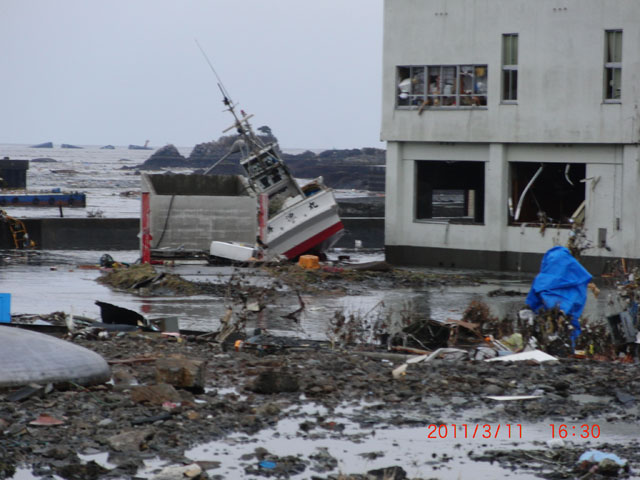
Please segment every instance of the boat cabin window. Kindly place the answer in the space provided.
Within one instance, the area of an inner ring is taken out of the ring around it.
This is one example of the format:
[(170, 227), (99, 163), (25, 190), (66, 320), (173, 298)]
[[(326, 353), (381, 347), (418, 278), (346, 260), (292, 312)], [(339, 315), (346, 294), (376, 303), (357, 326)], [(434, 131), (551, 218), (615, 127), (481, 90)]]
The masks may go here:
[(485, 166), (484, 162), (472, 161), (416, 161), (416, 189), (415, 220), (432, 220), (447, 221), (452, 223), (484, 224), (484, 202)]

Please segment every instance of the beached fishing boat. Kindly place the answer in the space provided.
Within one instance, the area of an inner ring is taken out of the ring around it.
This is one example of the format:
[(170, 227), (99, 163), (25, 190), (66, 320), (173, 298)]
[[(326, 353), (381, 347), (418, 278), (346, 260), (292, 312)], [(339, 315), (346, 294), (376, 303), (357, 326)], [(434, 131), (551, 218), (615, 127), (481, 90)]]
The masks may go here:
[[(235, 129), (239, 135), (230, 152), (241, 152), (241, 165), (248, 180), (249, 185), (257, 197), (268, 198), (268, 215), (261, 231), (258, 248), (251, 248), (231, 242), (223, 242), (215, 241), (211, 242), (210, 254), (214, 257), (232, 259), (236, 261), (248, 260), (257, 253), (267, 258), (282, 256), (292, 260), (303, 254), (316, 254), (321, 256), (334, 245), (343, 233), (344, 228), (338, 213), (338, 205), (331, 189), (324, 185), (321, 177), (307, 184), (300, 186), (280, 157), (277, 143), (265, 143), (255, 134), (249, 120), (254, 115), (246, 115), (242, 110), (238, 113), (222, 87), (225, 105), (234, 118), (234, 124), (224, 132)], [(209, 173), (227, 154), (206, 172)]]

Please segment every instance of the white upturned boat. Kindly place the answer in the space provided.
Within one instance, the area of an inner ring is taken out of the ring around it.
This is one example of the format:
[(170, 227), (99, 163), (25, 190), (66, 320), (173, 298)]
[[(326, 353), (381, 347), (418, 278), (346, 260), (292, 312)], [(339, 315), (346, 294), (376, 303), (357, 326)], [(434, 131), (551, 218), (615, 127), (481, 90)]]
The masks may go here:
[(276, 143), (265, 144), (255, 134), (248, 120), (252, 115), (247, 116), (242, 110), (239, 115), (221, 86), (224, 97), (224, 103), (235, 119), (234, 125), (225, 131), (235, 129), (240, 136), (232, 151), (240, 150), (242, 154), (241, 165), (256, 196), (264, 194), (268, 197), (268, 217), (260, 235), (258, 245), (253, 248), (232, 242), (212, 241), (210, 249), (211, 256), (237, 261), (247, 261), (253, 257), (274, 258), (282, 256), (293, 260), (303, 254), (316, 254), (321, 256), (332, 247), (344, 232), (344, 227), (338, 213), (338, 205), (331, 189), (323, 184), (321, 177), (301, 187), (293, 177), (279, 155)]

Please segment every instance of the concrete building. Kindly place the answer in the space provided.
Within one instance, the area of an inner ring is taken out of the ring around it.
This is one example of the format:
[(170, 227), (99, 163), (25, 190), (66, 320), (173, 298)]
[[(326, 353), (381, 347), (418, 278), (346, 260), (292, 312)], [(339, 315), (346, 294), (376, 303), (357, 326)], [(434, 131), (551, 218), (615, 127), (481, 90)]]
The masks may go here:
[(640, 259), (640, 192), (637, 187), (640, 174), (640, 0), (384, 0), (383, 102), (382, 139), (387, 142), (386, 211), (385, 240), (387, 259), (393, 263), (537, 271), (543, 254), (554, 245), (567, 245), (571, 235), (580, 242), (583, 264), (595, 274), (611, 259)]
[(29, 160), (12, 160), (8, 157), (4, 157), (0, 162), (0, 189), (24, 189), (27, 185), (27, 171), (29, 168)]

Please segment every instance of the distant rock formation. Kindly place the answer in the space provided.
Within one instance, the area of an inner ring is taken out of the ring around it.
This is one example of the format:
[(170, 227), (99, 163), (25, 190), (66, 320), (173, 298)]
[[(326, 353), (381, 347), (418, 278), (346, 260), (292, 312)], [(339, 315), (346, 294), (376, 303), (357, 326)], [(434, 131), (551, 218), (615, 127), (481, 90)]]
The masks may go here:
[(40, 163), (52, 163), (57, 162), (57, 160), (47, 157), (38, 157), (40, 158), (35, 158), (31, 160), (31, 162)]
[(31, 148), (53, 148), (53, 143), (51, 142), (47, 142), (39, 144), (35, 145), (32, 145)]
[[(296, 178), (314, 178), (322, 176), (325, 184), (333, 188), (378, 191), (385, 191), (385, 150), (373, 148), (328, 150), (318, 154), (308, 151), (295, 155), (278, 152)], [(206, 169), (215, 163), (230, 150), (238, 135), (221, 136), (217, 141), (207, 142), (196, 145), (186, 160), (171, 144), (160, 149), (141, 165), (136, 168), (143, 170), (177, 167), (185, 167)], [(220, 163), (212, 173), (228, 175), (244, 173), (239, 163), (242, 153), (234, 153)], [(257, 129), (259, 138), (266, 144), (277, 142), (269, 127), (264, 126)], [(164, 150), (171, 146), (174, 150)]]
[(384, 149), (368, 148), (361, 149), (334, 149), (324, 151), (318, 154), (308, 151), (295, 155), (285, 154), (281, 156), (294, 176), (300, 178), (313, 178), (322, 176), (326, 185), (338, 189), (352, 189), (384, 192), (385, 188), (385, 163), (386, 153)]
[(103, 149), (107, 149), (112, 150), (116, 148), (112, 145), (106, 145), (100, 148)]
[(189, 167), (187, 160), (183, 155), (181, 155), (175, 146), (170, 144), (159, 149), (154, 153), (151, 156), (144, 164), (147, 169), (156, 169), (168, 167)]
[[(230, 151), (233, 144), (239, 139), (239, 135), (222, 136), (216, 141), (202, 143), (195, 146), (188, 159), (192, 167), (201, 168), (208, 168)], [(243, 155), (239, 152), (231, 155), (225, 160), (218, 165), (213, 173), (222, 174), (241, 174), (242, 170), (239, 164), (239, 159)], [(277, 138), (273, 136), (271, 129), (267, 126), (262, 126), (257, 129), (257, 136), (264, 144), (277, 143)], [(283, 154), (279, 149), (278, 154)]]
[(61, 148), (74, 149), (81, 149), (84, 147), (81, 147), (69, 144), (61, 144)]

